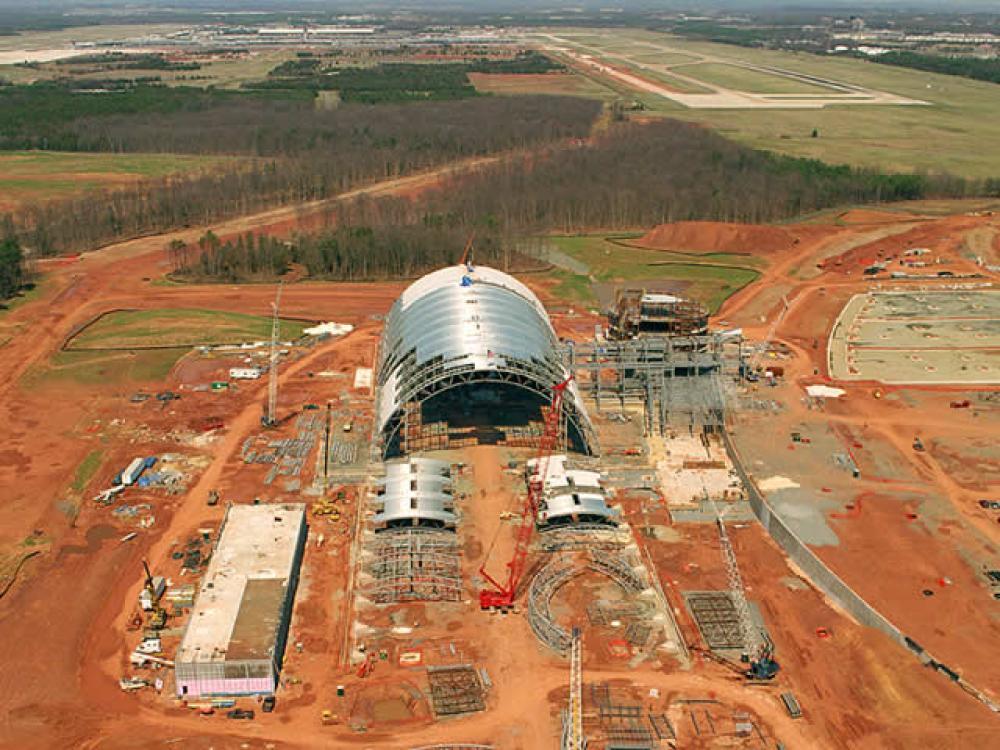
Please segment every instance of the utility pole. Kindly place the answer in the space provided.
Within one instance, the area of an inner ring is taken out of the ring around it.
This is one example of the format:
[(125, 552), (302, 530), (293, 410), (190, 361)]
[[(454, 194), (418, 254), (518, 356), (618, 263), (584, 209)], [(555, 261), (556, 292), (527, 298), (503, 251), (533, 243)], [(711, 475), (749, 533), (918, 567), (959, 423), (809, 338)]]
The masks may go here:
[(267, 413), (262, 421), (264, 426), (271, 427), (276, 424), (276, 413), (278, 389), (278, 375), (277, 371), (278, 353), (278, 341), (280, 329), (279, 309), (281, 295), (283, 287), (283, 282), (279, 282), (275, 300), (272, 304), (273, 312), (271, 337)]

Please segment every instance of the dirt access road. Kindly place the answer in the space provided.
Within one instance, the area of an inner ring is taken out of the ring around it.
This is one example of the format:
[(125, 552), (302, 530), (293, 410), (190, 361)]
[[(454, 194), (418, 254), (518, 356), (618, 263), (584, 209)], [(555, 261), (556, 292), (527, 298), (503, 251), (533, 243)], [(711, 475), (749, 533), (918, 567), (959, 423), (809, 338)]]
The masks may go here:
[[(752, 338), (766, 339), (789, 353), (760, 359), (763, 365), (782, 365), (786, 375), (775, 389), (760, 384), (750, 396), (779, 404), (776, 411), (736, 414), (735, 438), (758, 479), (784, 476), (802, 486), (771, 496), (785, 517), (832, 570), (914, 640), (996, 700), (1000, 674), (989, 654), (1000, 634), (990, 589), (982, 570), (1000, 566), (1000, 532), (995, 517), (978, 506), (978, 498), (1000, 494), (1000, 456), (965, 454), (981, 471), (970, 480), (959, 482), (933, 449), (913, 450), (914, 435), (932, 447), (937, 443), (962, 447), (990, 444), (1000, 432), (1000, 413), (988, 399), (1000, 390), (998, 386), (887, 387), (876, 383), (837, 382), (829, 377), (825, 343), (840, 310), (853, 295), (871, 290), (949, 289), (963, 284), (994, 285), (1000, 277), (967, 257), (965, 237), (997, 226), (997, 216), (959, 215), (942, 218), (899, 217), (903, 231), (891, 231), (882, 219), (877, 238), (857, 246), (841, 235), (797, 247), (767, 269), (758, 284), (731, 297), (719, 313), (731, 325), (742, 325)], [(920, 279), (864, 278), (862, 270), (876, 260), (890, 260), (894, 270), (905, 250), (915, 247), (929, 248), (931, 260)], [(804, 385), (824, 382), (845, 389), (844, 397), (817, 405), (804, 400)], [(831, 461), (831, 453), (850, 451), (862, 471), (857, 479)], [(950, 409), (950, 402), (970, 398), (972, 405), (968, 410)], [(940, 269), (975, 279), (938, 278)], [(809, 438), (808, 444), (791, 441), (793, 431)]]

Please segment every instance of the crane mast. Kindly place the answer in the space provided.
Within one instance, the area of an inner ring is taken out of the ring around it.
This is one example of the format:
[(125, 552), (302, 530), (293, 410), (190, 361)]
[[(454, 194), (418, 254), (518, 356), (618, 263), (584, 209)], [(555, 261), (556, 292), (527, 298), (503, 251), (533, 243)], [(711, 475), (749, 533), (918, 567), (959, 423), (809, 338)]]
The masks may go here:
[(754, 621), (750, 609), (735, 553), (721, 514), (716, 507), (716, 519), (724, 561), (726, 566), (727, 582), (740, 627), (743, 644), (742, 659), (750, 664), (746, 676), (752, 679), (771, 679), (777, 674), (779, 667), (773, 656), (773, 648)]
[(262, 421), (264, 426), (273, 426), (277, 423), (276, 415), (278, 388), (278, 375), (277, 371), (278, 351), (278, 341), (280, 329), (279, 307), (283, 284), (279, 282), (275, 300), (272, 304), (273, 309), (269, 364), (268, 400), (266, 413)]
[(546, 416), (544, 429), (536, 456), (534, 475), (529, 474), (527, 496), (521, 512), (521, 521), (517, 531), (513, 556), (507, 564), (508, 571), (505, 583), (501, 584), (485, 570), (485, 561), (479, 572), (494, 588), (480, 590), (480, 605), (482, 609), (508, 608), (513, 605), (519, 583), (524, 571), (528, 552), (528, 546), (535, 524), (537, 511), (542, 498), (550, 458), (558, 442), (564, 393), (571, 379), (553, 386), (550, 408)]

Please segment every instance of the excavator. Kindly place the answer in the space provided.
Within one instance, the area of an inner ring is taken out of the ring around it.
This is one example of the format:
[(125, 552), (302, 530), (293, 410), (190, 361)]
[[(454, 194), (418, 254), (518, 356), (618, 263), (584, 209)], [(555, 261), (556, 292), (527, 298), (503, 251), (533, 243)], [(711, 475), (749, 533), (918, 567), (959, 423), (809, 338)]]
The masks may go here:
[(149, 629), (156, 631), (162, 630), (166, 626), (167, 618), (167, 612), (160, 604), (161, 597), (163, 592), (157, 589), (147, 561), (143, 560), (142, 562), (145, 573), (145, 578), (144, 587), (149, 595), (149, 599), (152, 603), (151, 612), (147, 624)]

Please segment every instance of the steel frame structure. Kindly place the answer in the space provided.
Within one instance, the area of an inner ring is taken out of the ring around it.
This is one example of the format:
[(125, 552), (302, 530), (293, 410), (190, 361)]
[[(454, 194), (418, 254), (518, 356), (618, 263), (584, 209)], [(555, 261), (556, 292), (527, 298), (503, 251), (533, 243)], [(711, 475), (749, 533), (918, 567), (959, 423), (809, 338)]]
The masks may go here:
[(568, 342), (563, 347), (563, 357), (567, 368), (600, 411), (610, 402), (623, 411), (629, 404), (642, 404), (646, 434), (664, 434), (669, 427), (686, 427), (712, 430), (724, 427), (727, 401), (726, 384), (737, 380), (742, 352), (742, 338), (736, 333), (715, 333), (695, 336), (647, 336), (631, 340)]
[(458, 543), (454, 533), (446, 530), (407, 528), (388, 530), (377, 535), (372, 553), (374, 560), (364, 567), (374, 580), (367, 588), (367, 593), (376, 603), (391, 603), (403, 601), (459, 601), (463, 595)]

